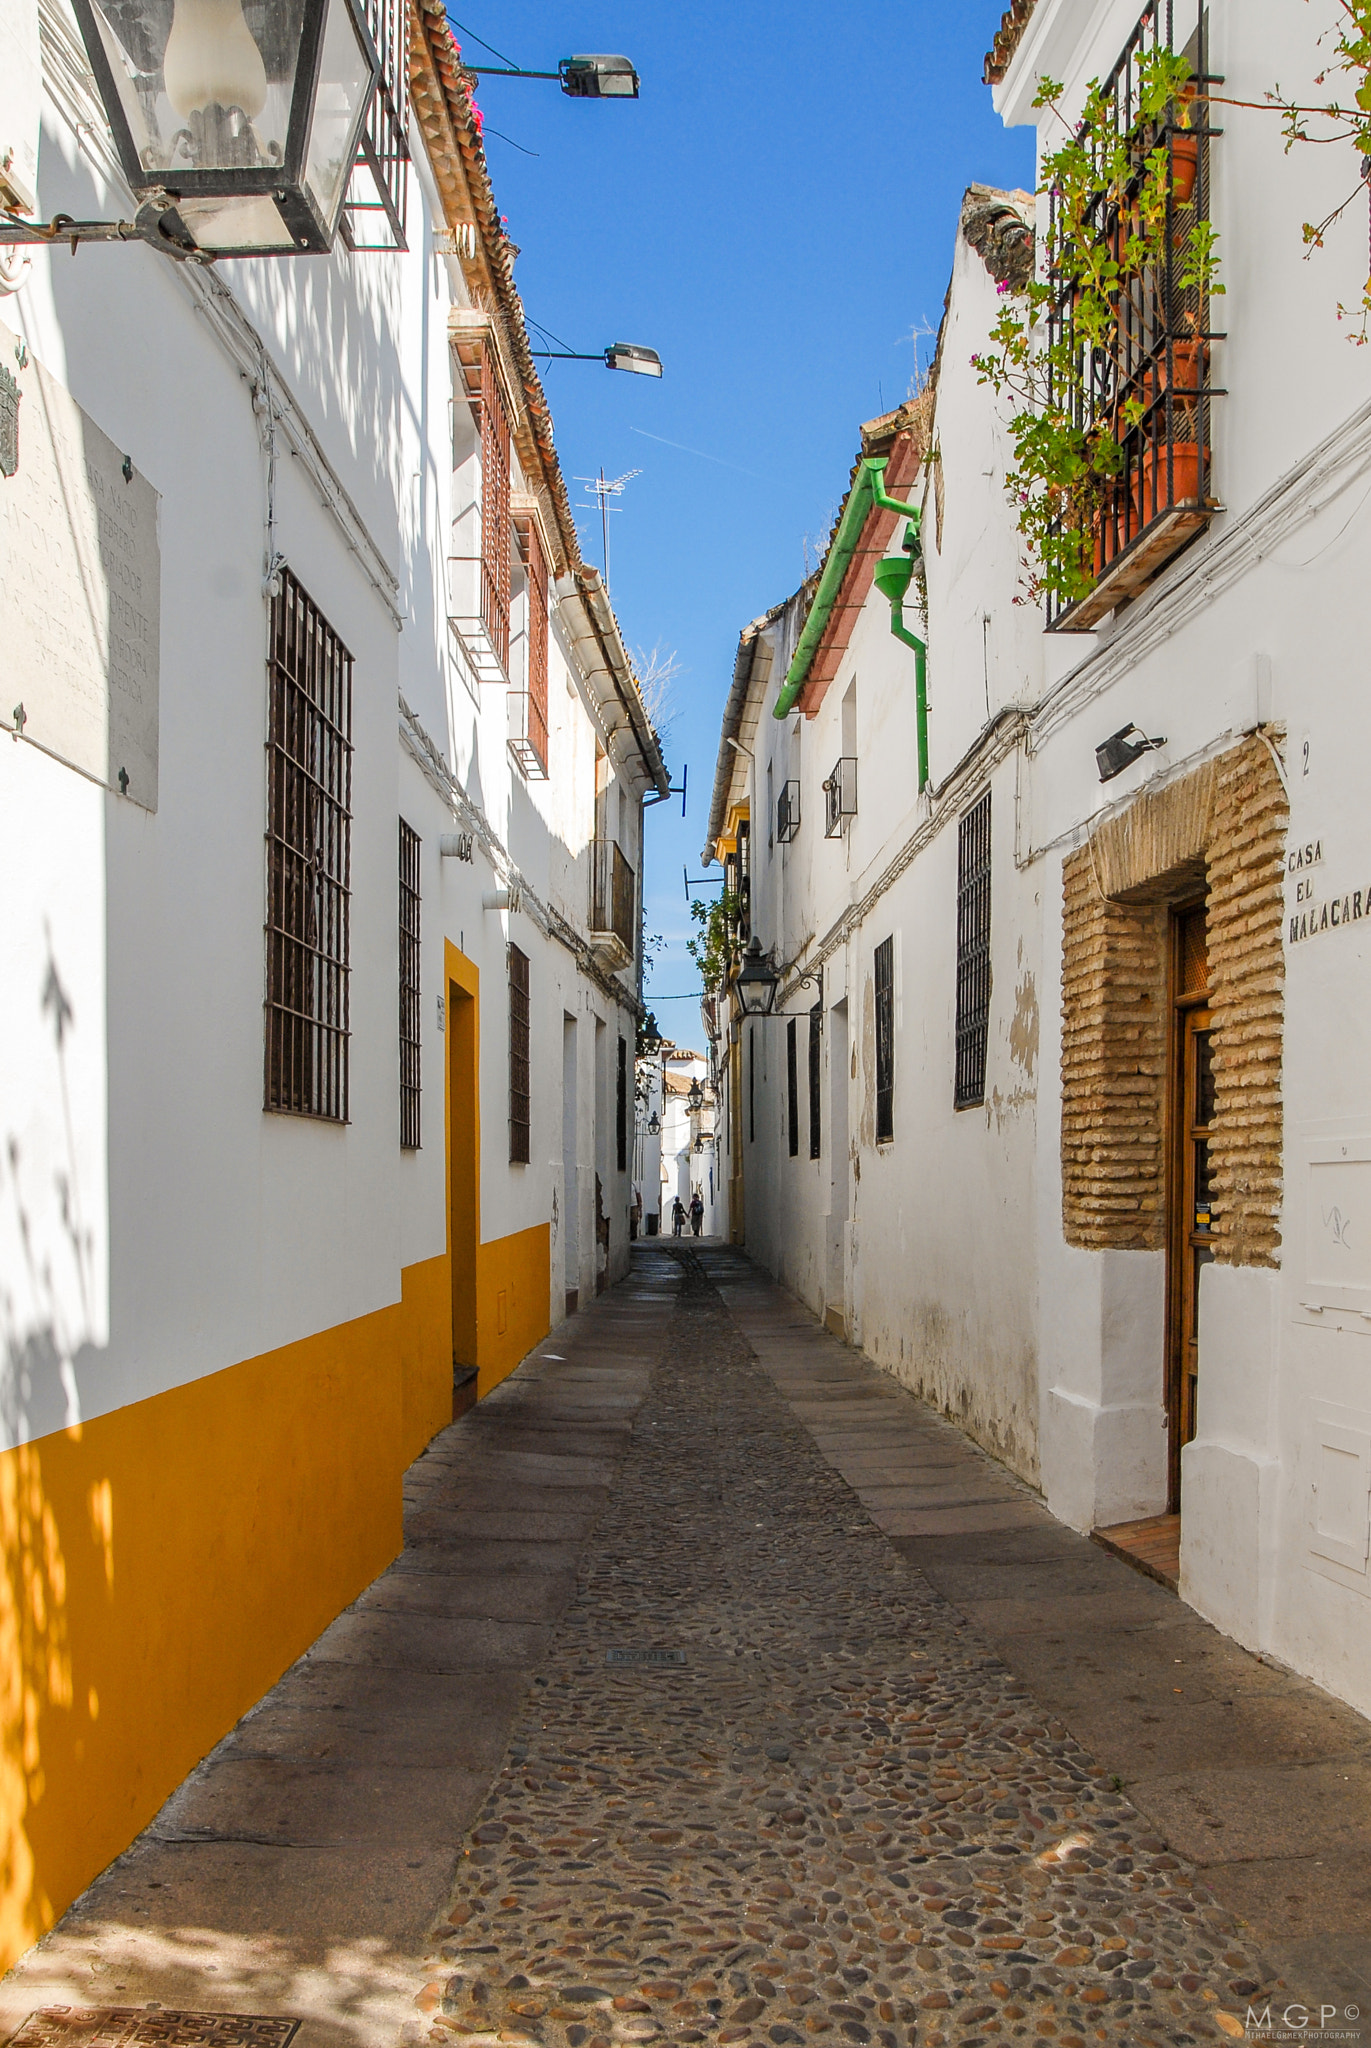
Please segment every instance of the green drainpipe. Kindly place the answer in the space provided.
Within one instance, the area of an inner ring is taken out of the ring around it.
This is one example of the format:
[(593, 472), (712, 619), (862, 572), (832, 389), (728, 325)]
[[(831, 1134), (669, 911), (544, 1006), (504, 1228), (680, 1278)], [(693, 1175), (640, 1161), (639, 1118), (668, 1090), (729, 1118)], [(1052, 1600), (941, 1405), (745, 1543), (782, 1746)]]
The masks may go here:
[(878, 489), (885, 467), (885, 460), (864, 460), (849, 494), (811, 608), (772, 715), (781, 720), (790, 713), (804, 685), (868, 515), (873, 508), (873, 482)]
[(891, 605), (891, 633), (915, 651), (916, 724), (918, 765), (918, 789), (921, 794), (929, 782), (926, 668), (926, 644), (903, 624), (903, 605), (920, 550), (919, 531), (920, 514), (916, 508), (897, 506), (887, 500), (886, 507), (912, 513), (904, 538), (902, 555), (884, 558), (875, 565), (872, 579)]

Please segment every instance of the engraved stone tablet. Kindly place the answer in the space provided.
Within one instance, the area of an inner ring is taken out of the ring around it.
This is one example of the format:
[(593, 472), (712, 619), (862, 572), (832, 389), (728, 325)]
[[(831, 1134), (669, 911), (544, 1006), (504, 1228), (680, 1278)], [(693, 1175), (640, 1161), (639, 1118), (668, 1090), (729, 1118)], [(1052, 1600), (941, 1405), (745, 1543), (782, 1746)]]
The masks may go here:
[(17, 464), (13, 475), (0, 478), (0, 724), (111, 789), (154, 811), (157, 805), (160, 599), (159, 495), (66, 391), (0, 323), (0, 357), (19, 383)]

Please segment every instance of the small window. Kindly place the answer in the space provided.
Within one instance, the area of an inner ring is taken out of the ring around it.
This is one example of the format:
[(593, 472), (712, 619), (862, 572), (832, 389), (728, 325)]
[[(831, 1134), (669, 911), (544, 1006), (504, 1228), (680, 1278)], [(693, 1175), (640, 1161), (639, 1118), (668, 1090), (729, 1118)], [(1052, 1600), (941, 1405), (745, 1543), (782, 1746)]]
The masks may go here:
[(271, 611), (267, 753), (267, 877), (264, 1108), (343, 1122), (348, 1120), (350, 828), (352, 656), (290, 572), (283, 568)]
[(812, 1006), (809, 1015), (808, 1055), (809, 1101), (809, 1156), (813, 1161), (821, 1157), (821, 1067), (822, 1003), (821, 999)]
[(421, 1140), (421, 1047), (420, 838), (402, 818), (399, 822), (399, 1036), (400, 1058), (400, 1142), (402, 1149), (418, 1150)]
[(894, 1049), (894, 983), (893, 960), (893, 935), (876, 947), (874, 957), (876, 1060), (876, 1138), (878, 1143), (890, 1141), (893, 1137)]
[(528, 1163), (530, 1158), (530, 981), (528, 957), (514, 944), (508, 946), (509, 1018), (509, 1099), (510, 1163)]
[(788, 1151), (791, 1158), (798, 1156), (799, 1144), (799, 1111), (797, 1053), (797, 1019), (791, 1016), (787, 1023), (787, 1101), (788, 1123)]
[(991, 901), (991, 798), (989, 790), (959, 821), (955, 1057), (955, 1108), (977, 1105), (984, 1100), (991, 986), (990, 939)]
[(616, 1088), (616, 1132), (617, 1164), (619, 1173), (626, 1172), (628, 1164), (627, 1143), (627, 1042), (621, 1034), (617, 1042), (618, 1046)]

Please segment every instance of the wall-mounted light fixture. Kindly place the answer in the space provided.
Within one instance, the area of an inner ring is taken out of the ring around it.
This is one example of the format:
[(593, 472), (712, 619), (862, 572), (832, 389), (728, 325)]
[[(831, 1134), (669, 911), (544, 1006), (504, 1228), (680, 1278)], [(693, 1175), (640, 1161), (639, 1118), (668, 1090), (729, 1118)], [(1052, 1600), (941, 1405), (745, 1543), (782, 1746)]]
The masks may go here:
[(599, 352), (549, 351), (536, 350), (530, 352), (538, 359), (553, 360), (602, 361), (608, 368), (661, 378), (663, 372), (661, 360), (656, 351), (640, 345), (616, 343)]
[(490, 67), (463, 65), (464, 69), (473, 76), (504, 76), (558, 81), (565, 95), (586, 98), (639, 98), (640, 79), (631, 61), (623, 55), (598, 53), (574, 55), (560, 60), (556, 72), (528, 70), (514, 67)]
[(1096, 748), (1095, 752), (1100, 782), (1107, 782), (1121, 773), (1146, 752), (1160, 748), (1166, 744), (1165, 736), (1149, 738), (1132, 722), (1122, 727)]
[(276, 0), (271, 6), (223, 0), (74, 0), (76, 15), (125, 177), (140, 204), (134, 222), (76, 222), (63, 215), (48, 223), (0, 221), (0, 243), (145, 240), (181, 257), (328, 252), (336, 235), (362, 127), (380, 72), (380, 60), (361, 9), (351, 0)]

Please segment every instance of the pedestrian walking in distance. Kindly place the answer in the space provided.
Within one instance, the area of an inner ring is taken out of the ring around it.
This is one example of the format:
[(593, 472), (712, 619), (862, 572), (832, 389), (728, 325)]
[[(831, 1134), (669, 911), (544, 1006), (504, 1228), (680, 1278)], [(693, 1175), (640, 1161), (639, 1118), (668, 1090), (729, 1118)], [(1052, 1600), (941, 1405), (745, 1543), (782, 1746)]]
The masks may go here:
[(673, 1199), (672, 1222), (673, 1235), (679, 1237), (683, 1231), (685, 1220), (685, 1210), (679, 1195)]
[(689, 1214), (692, 1234), (698, 1238), (701, 1232), (704, 1210), (704, 1204), (698, 1187), (692, 1197)]

